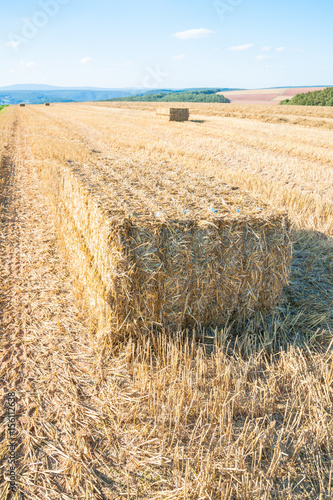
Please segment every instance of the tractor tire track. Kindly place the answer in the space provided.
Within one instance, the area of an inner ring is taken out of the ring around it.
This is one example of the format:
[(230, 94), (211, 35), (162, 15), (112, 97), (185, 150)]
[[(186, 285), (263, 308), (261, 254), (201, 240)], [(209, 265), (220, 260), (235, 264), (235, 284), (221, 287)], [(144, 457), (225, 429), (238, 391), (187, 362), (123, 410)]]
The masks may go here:
[[(67, 268), (58, 248), (56, 235), (47, 201), (41, 194), (40, 186), (34, 170), (33, 158), (29, 157), (29, 138), (24, 131), (24, 109), (13, 122), (13, 131), (10, 144), (3, 158), (2, 172), (0, 240), (0, 396), (3, 403), (0, 418), (0, 499), (52, 499), (102, 498), (103, 492), (100, 480), (91, 467), (77, 482), (66, 479), (81, 468), (81, 455), (90, 452), (89, 442), (94, 443), (93, 432), (94, 422), (102, 419), (101, 403), (94, 398), (96, 384), (103, 373), (99, 374), (88, 328), (76, 304), (75, 296)], [(5, 407), (6, 394), (16, 392), (16, 475), (17, 493), (10, 493), (8, 452), (9, 440), (8, 423)], [(96, 458), (91, 451), (94, 463)]]

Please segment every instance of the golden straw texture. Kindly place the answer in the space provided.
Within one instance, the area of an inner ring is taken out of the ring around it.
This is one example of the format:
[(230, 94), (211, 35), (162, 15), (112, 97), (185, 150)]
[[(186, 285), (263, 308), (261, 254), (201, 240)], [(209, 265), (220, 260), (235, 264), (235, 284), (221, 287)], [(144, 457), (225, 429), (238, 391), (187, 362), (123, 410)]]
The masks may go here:
[(67, 147), (61, 127), (55, 123), (49, 124), (48, 131), (53, 160), (40, 140), (47, 117), (36, 114), (25, 118), (29, 127), (35, 168), (54, 208), (58, 231), (81, 294), (88, 305), (97, 328), (116, 330), (158, 326), (171, 330), (189, 327), (223, 325), (229, 320), (243, 321), (258, 311), (265, 312), (278, 302), (282, 288), (288, 280), (291, 252), (288, 221), (285, 214), (269, 208), (240, 191), (218, 181), (215, 177), (156, 161), (148, 165), (139, 161), (114, 161), (99, 157), (76, 137), (67, 137)]
[(166, 117), (171, 121), (178, 121), (180, 122), (189, 120), (189, 109), (185, 108), (158, 108), (156, 114), (158, 116), (162, 116)]

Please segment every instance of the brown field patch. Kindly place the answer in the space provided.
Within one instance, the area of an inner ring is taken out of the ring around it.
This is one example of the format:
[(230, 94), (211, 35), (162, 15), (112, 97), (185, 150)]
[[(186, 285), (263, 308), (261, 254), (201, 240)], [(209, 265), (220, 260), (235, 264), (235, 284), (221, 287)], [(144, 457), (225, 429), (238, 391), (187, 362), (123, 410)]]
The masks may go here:
[(304, 93), (316, 90), (322, 90), (327, 87), (301, 87), (297, 88), (287, 88), (265, 89), (244, 90), (238, 91), (233, 91), (219, 92), (229, 99), (232, 103), (243, 102), (247, 104), (251, 104), (252, 102), (258, 104), (263, 104), (269, 102), (269, 101), (273, 104), (278, 103), (285, 99), (294, 97), (297, 93)]

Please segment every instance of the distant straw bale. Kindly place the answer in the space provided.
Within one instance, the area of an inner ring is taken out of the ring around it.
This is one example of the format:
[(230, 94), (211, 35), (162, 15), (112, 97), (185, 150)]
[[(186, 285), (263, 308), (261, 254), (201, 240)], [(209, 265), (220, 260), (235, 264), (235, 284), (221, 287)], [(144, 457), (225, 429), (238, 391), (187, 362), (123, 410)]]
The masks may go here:
[(170, 121), (177, 121), (179, 122), (188, 121), (189, 117), (189, 109), (187, 108), (158, 108), (156, 112), (157, 116), (165, 117), (166, 118)]
[(191, 327), (224, 325), (228, 320), (245, 321), (258, 311), (267, 312), (278, 302), (282, 288), (288, 280), (291, 255), (288, 218), (284, 213), (276, 212), (241, 192), (220, 184), (216, 178), (179, 170), (163, 169), (161, 165), (153, 165), (149, 168), (135, 164), (119, 168), (107, 163), (93, 168), (70, 161), (64, 162), (36, 162), (42, 183), (52, 201), (59, 235), (79, 291), (88, 307), (97, 330), (115, 331), (162, 327), (170, 331)]
[(20, 103), (20, 107), (25, 107), (25, 103)]
[(50, 106), (50, 103), (46, 102), (45, 105), (46, 106)]

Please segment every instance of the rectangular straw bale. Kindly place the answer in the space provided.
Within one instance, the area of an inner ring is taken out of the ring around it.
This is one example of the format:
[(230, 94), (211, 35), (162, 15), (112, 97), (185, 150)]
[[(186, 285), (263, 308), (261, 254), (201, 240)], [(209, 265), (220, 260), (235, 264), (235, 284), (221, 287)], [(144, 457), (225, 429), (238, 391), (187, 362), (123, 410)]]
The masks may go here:
[(170, 121), (177, 121), (181, 122), (184, 121), (188, 121), (189, 117), (189, 109), (187, 108), (159, 108), (156, 113), (158, 117), (159, 116), (165, 117)]
[[(36, 163), (42, 184), (53, 201), (56, 225), (80, 294), (89, 308), (93, 321), (99, 330), (118, 330), (160, 326), (172, 331), (186, 327), (224, 325), (228, 319), (246, 320), (257, 311), (266, 312), (278, 302), (282, 288), (288, 280), (291, 252), (288, 220), (285, 214), (249, 205), (242, 215), (238, 215), (231, 203), (229, 210), (216, 215), (210, 210), (192, 208), (193, 215), (176, 216), (176, 212), (167, 214), (167, 207), (172, 206), (166, 190), (164, 202), (162, 189), (156, 195), (165, 209), (165, 216), (143, 209), (150, 199), (145, 199), (145, 193), (154, 194), (153, 186), (146, 185), (142, 192), (135, 175), (141, 179), (140, 173), (117, 172), (106, 166), (109, 177), (99, 177), (98, 168), (92, 171), (71, 161), (65, 162)], [(124, 202), (133, 205), (135, 200), (138, 214), (130, 214), (123, 207)], [(133, 195), (128, 190), (129, 184), (133, 186)], [(217, 191), (216, 205), (221, 197)], [(230, 204), (234, 196), (230, 190)], [(214, 186), (209, 184), (207, 190)]]
[[(55, 220), (55, 225), (62, 248), (73, 276), (78, 294), (90, 311), (90, 316), (97, 330), (101, 331), (110, 330), (117, 330), (126, 317), (123, 306), (126, 302), (128, 295), (126, 270), (124, 266), (125, 257), (120, 236), (123, 231), (122, 221), (116, 220), (109, 220), (109, 212), (105, 210), (100, 200), (93, 199), (92, 190), (93, 186), (83, 183), (88, 180), (76, 170), (70, 161), (65, 165), (57, 161), (48, 162), (46, 169), (44, 162), (35, 161), (34, 166), (37, 171), (41, 184), (51, 203)], [(119, 232), (118, 237), (114, 238), (109, 237), (114, 231)], [(119, 309), (117, 313), (115, 308), (110, 306), (116, 301)]]
[(139, 289), (142, 293), (133, 293), (133, 311), (145, 322), (149, 321), (163, 325), (169, 324), (176, 328), (201, 325), (210, 326), (223, 325), (229, 319), (244, 320), (252, 315), (253, 311), (268, 311), (277, 301), (281, 292), (281, 286), (287, 279), (289, 263), (288, 248), (289, 243), (284, 224), (281, 219), (277, 218), (265, 222), (252, 220), (240, 222), (216, 219), (212, 222), (198, 221), (170, 221), (166, 224), (158, 224), (141, 227), (132, 226), (129, 231), (129, 243), (128, 253), (135, 266), (135, 272), (131, 277), (133, 291)]

